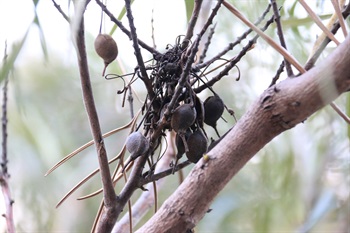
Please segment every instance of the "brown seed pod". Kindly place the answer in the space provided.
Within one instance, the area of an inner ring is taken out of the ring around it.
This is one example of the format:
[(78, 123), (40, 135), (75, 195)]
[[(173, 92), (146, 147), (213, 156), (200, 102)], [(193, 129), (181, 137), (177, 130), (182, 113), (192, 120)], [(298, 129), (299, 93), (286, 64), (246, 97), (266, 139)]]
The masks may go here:
[(143, 154), (146, 153), (149, 148), (149, 142), (146, 137), (139, 132), (133, 132), (127, 137), (126, 144), (126, 148), (130, 153), (130, 160), (126, 163), (125, 167), (132, 161)]
[(181, 105), (175, 109), (171, 117), (171, 126), (174, 131), (178, 133), (178, 134), (182, 139), (185, 147), (185, 151), (188, 151), (186, 140), (184, 136), (185, 133), (190, 126), (195, 122), (196, 116), (196, 111), (193, 106), (190, 105), (192, 104), (183, 104)]
[(186, 153), (188, 160), (194, 163), (196, 163), (202, 158), (203, 154), (207, 152), (207, 150), (208, 144), (207, 139), (202, 131), (203, 130), (198, 129), (192, 134), (191, 134), (187, 140), (188, 148), (189, 149)]
[(223, 113), (225, 105), (224, 104), (222, 100), (218, 95), (214, 95), (207, 98), (204, 102), (204, 122), (208, 125), (214, 128), (215, 131), (220, 138), (220, 136), (216, 127), (217, 123), (216, 123)]
[(118, 54), (118, 48), (116, 43), (112, 37), (110, 35), (106, 34), (99, 34), (96, 38), (94, 44), (95, 50), (96, 52), (104, 61), (105, 66), (103, 72), (102, 71), (102, 75), (103, 77), (107, 66), (113, 61), (115, 60)]

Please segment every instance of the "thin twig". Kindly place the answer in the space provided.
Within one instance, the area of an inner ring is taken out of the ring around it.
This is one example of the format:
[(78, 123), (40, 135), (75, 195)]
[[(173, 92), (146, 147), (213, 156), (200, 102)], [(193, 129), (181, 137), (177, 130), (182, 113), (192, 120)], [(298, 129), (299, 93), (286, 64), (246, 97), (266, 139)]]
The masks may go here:
[[(8, 122), (7, 113), (7, 103), (8, 99), (7, 95), (8, 89), (8, 76), (6, 75), (3, 88), (3, 93), (2, 116), (1, 120), (2, 124), (2, 155), (1, 164), (0, 179), (0, 183), (4, 199), (6, 212), (4, 216), (6, 219), (7, 232), (11, 233), (15, 233), (15, 228), (13, 216), (13, 204), (14, 202), (12, 198), (10, 190), (9, 183), (10, 173), (9, 175), (8, 170), (7, 163), (8, 165), (7, 148), (7, 126)], [(7, 44), (5, 41), (5, 48), (3, 62), (6, 63), (7, 55)]]
[(200, 37), (202, 37), (210, 25), (211, 25), (214, 18), (217, 14), (217, 13), (221, 6), (223, 0), (218, 0), (217, 4), (216, 5), (213, 9), (205, 24), (202, 29), (200, 33), (199, 32)]
[(275, 76), (273, 78), (269, 86), (270, 87), (276, 84), (276, 83), (279, 78), (281, 73), (282, 73), (285, 66), (285, 61), (282, 61), (282, 62), (279, 67), (277, 71)]
[[(280, 19), (280, 15), (279, 10), (277, 5), (276, 0), (271, 0), (271, 2), (273, 9), (275, 17), (275, 20), (277, 28), (277, 32), (280, 42), (281, 46), (287, 49), (286, 43), (284, 37), (283, 31)], [(291, 67), (291, 65), (285, 58), (284, 65), (285, 65), (288, 77), (292, 77), (294, 76), (293, 71)]]
[(69, 18), (64, 12), (61, 8), (60, 5), (59, 5), (54, 1), (56, 0), (52, 0), (53, 3), (55, 7), (58, 11), (63, 17), (67, 22), (70, 22), (70, 19)]
[(160, 179), (170, 175), (174, 173), (174, 171), (178, 171), (191, 164), (193, 164), (188, 160), (187, 160), (183, 162), (178, 164), (175, 169), (171, 168), (153, 175), (146, 178), (142, 180), (141, 184), (144, 185)]
[(212, 38), (215, 32), (215, 30), (216, 24), (214, 24), (211, 28), (207, 37), (206, 43), (204, 44), (204, 48), (201, 54), (199, 59), (198, 64), (203, 63), (204, 60), (206, 56), (209, 46), (211, 43)]
[(136, 59), (137, 59), (137, 63), (141, 73), (141, 78), (145, 85), (146, 86), (149, 97), (151, 100), (155, 98), (155, 94), (152, 87), (152, 83), (148, 76), (142, 56), (139, 45), (139, 42), (137, 37), (136, 28), (134, 24), (134, 18), (132, 14), (130, 0), (125, 0), (125, 5), (127, 17), (129, 22), (130, 30), (130, 35), (133, 42), (134, 52)]

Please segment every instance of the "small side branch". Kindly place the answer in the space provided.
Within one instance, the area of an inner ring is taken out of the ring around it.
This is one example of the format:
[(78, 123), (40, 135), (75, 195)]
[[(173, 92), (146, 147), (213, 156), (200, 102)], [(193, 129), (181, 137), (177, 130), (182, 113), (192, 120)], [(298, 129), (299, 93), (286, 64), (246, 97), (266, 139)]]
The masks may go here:
[(152, 84), (148, 76), (144, 63), (140, 49), (138, 40), (136, 30), (134, 23), (134, 18), (132, 14), (130, 0), (125, 0), (125, 5), (127, 17), (129, 22), (131, 39), (132, 39), (133, 43), (134, 50), (138, 65), (139, 66), (142, 78), (141, 78), (143, 81), (147, 89), (147, 91), (151, 100), (155, 97), (155, 94), (152, 88)]
[[(224, 50), (220, 52), (209, 60), (203, 63), (199, 63), (199, 64), (195, 66), (195, 69), (200, 69), (205, 67), (211, 64), (222, 57), (224, 55), (231, 50), (237, 45), (241, 43), (241, 41), (245, 39), (253, 30), (251, 29), (249, 29), (246, 31), (233, 42), (228, 45)], [(271, 6), (271, 4), (270, 3), (263, 13), (254, 24), (254, 25), (258, 26), (256, 25), (260, 24), (270, 10)]]
[[(217, 75), (211, 79), (206, 83), (205, 84), (193, 89), (195, 93), (199, 93), (204, 90), (209, 86), (212, 86), (217, 82), (223, 77), (226, 75), (228, 75), (229, 72), (240, 60), (252, 47), (256, 42), (259, 37), (259, 35), (256, 35), (255, 37), (250, 40), (249, 41), (243, 48), (239, 54), (230, 61), (228, 65)], [(269, 25), (273, 23), (273, 17), (271, 17), (265, 24), (263, 28), (262, 27), (262, 31), (265, 31), (269, 26)]]
[[(275, 17), (275, 20), (277, 28), (277, 32), (280, 42), (281, 46), (286, 49), (288, 49), (287, 48), (284, 37), (281, 23), (280, 18), (279, 10), (277, 5), (276, 0), (271, 0), (271, 5), (272, 5)], [(291, 67), (291, 64), (287, 61), (289, 60), (284, 59), (284, 65), (285, 65), (288, 77), (290, 77), (294, 76), (293, 71)]]
[(67, 22), (70, 22), (70, 19), (69, 18), (64, 12), (61, 8), (59, 4), (57, 4), (55, 0), (52, 0), (53, 3), (55, 7), (58, 11), (63, 17)]

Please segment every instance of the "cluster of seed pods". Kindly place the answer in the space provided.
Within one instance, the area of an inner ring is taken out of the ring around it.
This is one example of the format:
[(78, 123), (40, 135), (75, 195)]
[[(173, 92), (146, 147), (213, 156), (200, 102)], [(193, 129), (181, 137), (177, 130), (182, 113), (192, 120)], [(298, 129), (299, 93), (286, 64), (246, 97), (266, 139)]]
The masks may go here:
[[(200, 80), (196, 78), (195, 71), (192, 71), (188, 78), (186, 87), (175, 105), (174, 109), (170, 109), (170, 117), (167, 119), (168, 123), (164, 126), (163, 131), (172, 130), (176, 132), (176, 140), (177, 152), (173, 169), (175, 169), (179, 161), (185, 153), (188, 160), (194, 163), (198, 162), (208, 150), (208, 137), (204, 128), (204, 123), (214, 128), (216, 134), (220, 137), (216, 127), (218, 121), (224, 112), (225, 106), (221, 98), (215, 92), (204, 101), (201, 101), (198, 96), (194, 93), (189, 82), (193, 84)], [(146, 107), (149, 109), (145, 115), (144, 128), (144, 133), (136, 132), (129, 135), (126, 141), (126, 148), (131, 154), (129, 162), (146, 153), (150, 150), (149, 136), (159, 125), (178, 84), (182, 68), (180, 64), (182, 55), (186, 50), (181, 48), (178, 38), (176, 45), (162, 55), (154, 58), (156, 64), (151, 69), (151, 73), (150, 78), (154, 92), (158, 94), (151, 104), (146, 98)], [(111, 36), (104, 34), (99, 34), (94, 42), (96, 53), (104, 60), (103, 76), (107, 66), (118, 56), (118, 48), (116, 43)], [(153, 153), (156, 147), (153, 147), (150, 154)]]

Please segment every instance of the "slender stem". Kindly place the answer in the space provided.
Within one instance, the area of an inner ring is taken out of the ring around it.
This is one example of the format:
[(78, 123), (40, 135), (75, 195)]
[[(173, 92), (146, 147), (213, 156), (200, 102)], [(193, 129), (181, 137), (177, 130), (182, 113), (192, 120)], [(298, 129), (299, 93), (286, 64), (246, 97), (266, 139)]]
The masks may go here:
[(189, 22), (188, 29), (187, 27), (187, 32), (184, 38), (183, 42), (181, 46), (183, 49), (187, 47), (193, 35), (194, 28), (196, 24), (200, 11), (200, 10), (203, 0), (195, 0), (194, 2), (194, 6), (190, 21)]
[(116, 213), (114, 211), (117, 200), (117, 197), (114, 191), (113, 185), (109, 168), (107, 154), (105, 147), (104, 142), (101, 131), (97, 111), (95, 105), (92, 89), (88, 67), (87, 57), (85, 44), (84, 21), (84, 17), (82, 17), (80, 25), (76, 37), (76, 41), (78, 60), (79, 69), (84, 102), (89, 121), (92, 134), (97, 153), (103, 189), (104, 201), (104, 207), (105, 205), (104, 214), (105, 217), (102, 217), (99, 226), (100, 232), (106, 232), (113, 227), (114, 223), (108, 220)]
[(283, 71), (285, 66), (285, 61), (282, 61), (282, 62), (279, 67), (277, 71), (275, 76), (273, 78), (269, 86), (270, 87), (276, 84), (277, 80), (279, 79), (280, 75)]

